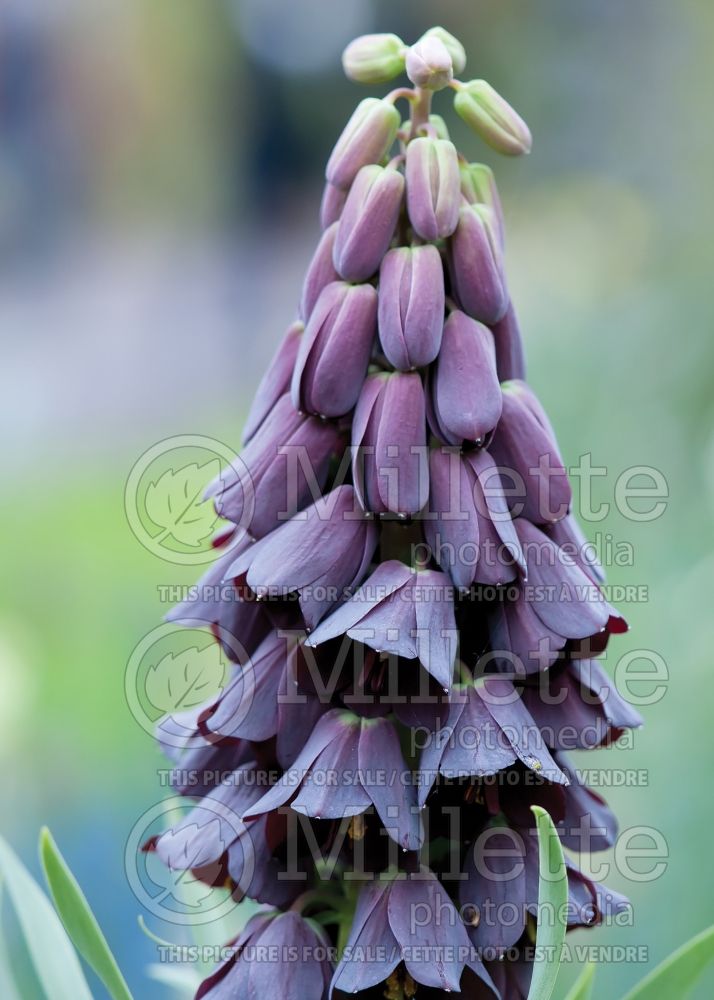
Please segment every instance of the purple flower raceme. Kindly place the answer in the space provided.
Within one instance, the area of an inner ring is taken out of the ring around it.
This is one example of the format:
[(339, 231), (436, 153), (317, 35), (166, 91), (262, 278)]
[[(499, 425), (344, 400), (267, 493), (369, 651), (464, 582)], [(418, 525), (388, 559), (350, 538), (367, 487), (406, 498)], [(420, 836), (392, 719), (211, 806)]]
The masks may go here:
[[(511, 156), (530, 150), (531, 134), (513, 108), (484, 81), (459, 81), (467, 59), (460, 41), (438, 26), (409, 47), (393, 34), (364, 35), (345, 50), (343, 67), (354, 81), (385, 83), (404, 71), (414, 85), (359, 104), (330, 155), (320, 216), (322, 233), (303, 281), (297, 319), (285, 335), (250, 407), (241, 454), (207, 490), (230, 525), (216, 540), (216, 561), (168, 620), (211, 629), (233, 665), (223, 687), (200, 705), (161, 720), (156, 735), (172, 762), (171, 787), (185, 797), (189, 812), (145, 846), (174, 871), (186, 872), (237, 900), (246, 896), (277, 909), (257, 913), (234, 943), (229, 958), (200, 986), (197, 996), (217, 1000), (266, 994), (312, 1000), (364, 991), (365, 998), (436, 998), (460, 990), (470, 1000), (526, 1000), (538, 921), (538, 850), (531, 807), (545, 808), (568, 851), (568, 928), (588, 927), (623, 914), (627, 900), (590, 879), (579, 856), (613, 846), (617, 833), (616, 816), (564, 754), (609, 746), (643, 721), (619, 694), (598, 657), (626, 622), (607, 601), (601, 568), (574, 517), (568, 474), (549, 419), (526, 380), (522, 336), (505, 277), (503, 214), (493, 172), (459, 153), (430, 101), (445, 86), (455, 90), (455, 111), (490, 146)], [(403, 123), (395, 103), (407, 98), (412, 119)]]

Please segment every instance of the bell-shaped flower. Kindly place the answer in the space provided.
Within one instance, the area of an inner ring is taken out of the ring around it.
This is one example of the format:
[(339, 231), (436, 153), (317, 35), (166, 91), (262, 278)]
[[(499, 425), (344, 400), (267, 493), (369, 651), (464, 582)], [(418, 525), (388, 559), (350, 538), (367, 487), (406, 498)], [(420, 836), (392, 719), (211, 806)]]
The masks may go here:
[(395, 168), (370, 164), (360, 170), (351, 188), (337, 226), (333, 250), (333, 263), (338, 274), (348, 281), (355, 282), (368, 280), (379, 268), (380, 263), (390, 244), (400, 215), (405, 185), (404, 176)]
[(498, 585), (514, 580), (519, 567), (525, 572), (525, 564), (519, 539), (512, 521), (499, 473), (490, 455), (484, 450), (465, 452), (452, 448), (437, 447), (431, 449), (429, 468), (430, 494), (428, 508), (424, 515), (424, 534), (432, 556), (460, 589), (468, 588), (475, 582), (486, 585)]
[(379, 338), (385, 355), (391, 364), (400, 371), (408, 371), (429, 365), (438, 355), (442, 340), (445, 304), (444, 276), (441, 257), (436, 247), (428, 245), (394, 248), (385, 255), (380, 268), (378, 315)]
[(247, 822), (286, 806), (313, 818), (339, 819), (360, 815), (373, 806), (390, 836), (406, 851), (418, 850), (424, 840), (415, 788), (408, 768), (403, 759), (396, 731), (391, 721), (383, 717), (363, 718), (343, 709), (334, 709), (322, 716), (295, 762), (263, 796), (248, 806), (243, 818)]
[(490, 325), (497, 323), (504, 315), (509, 305), (509, 296), (504, 276), (502, 254), (496, 223), (492, 212), (485, 204), (464, 205), (460, 210), (458, 225), (450, 241), (449, 256), (452, 287), (460, 305), (469, 315), (480, 322)]
[(327, 1000), (332, 973), (329, 938), (318, 924), (295, 911), (291, 910), (283, 913), (276, 911), (260, 912), (250, 919), (232, 947), (232, 955), (200, 985), (195, 1000), (228, 1000), (235, 997), (273, 997), (288, 1000)]
[(449, 445), (460, 445), (465, 442), (482, 442), (498, 423), (502, 407), (502, 395), (496, 372), (496, 358), (493, 336), (488, 329), (459, 310), (451, 312), (444, 327), (441, 349), (431, 373), (428, 416), (433, 433)]
[(307, 639), (308, 646), (317, 646), (344, 634), (380, 652), (395, 654), (406, 659), (417, 659), (444, 689), (448, 689), (452, 681), (458, 635), (454, 614), (454, 595), (450, 579), (442, 572), (431, 570), (415, 570), (396, 560), (388, 560), (381, 563), (350, 599), (335, 610)]
[(453, 234), (459, 221), (459, 213), (461, 205), (461, 182), (456, 149), (451, 141), (426, 137), (420, 137), (411, 141), (407, 146), (405, 166), (407, 207), (410, 222), (414, 230), (421, 238), (432, 242), (449, 237)]
[(208, 489), (206, 495), (213, 496), (216, 510), (219, 515), (233, 522), (256, 538), (263, 537), (303, 507), (314, 491), (324, 486), (332, 457), (341, 451), (340, 432), (335, 425), (298, 412), (293, 405), (289, 395), (284, 395), (273, 408), (260, 429), (230, 466), (221, 473)]
[(524, 706), (519, 693), (508, 680), (489, 678), (479, 685), (458, 686), (453, 689), (449, 714), (445, 724), (425, 743), (419, 763), (419, 802), (424, 804), (438, 775), (453, 779), (469, 776), (492, 775), (511, 766), (518, 760), (549, 782), (567, 784), (568, 780), (549, 752), (532, 717)]
[(492, 654), (502, 665), (502, 669), (519, 676), (545, 669), (553, 664), (568, 641), (584, 639), (602, 632), (616, 613), (604, 598), (599, 588), (580, 568), (574, 560), (541, 531), (522, 517), (514, 522), (526, 560), (527, 580), (517, 587), (517, 597), (508, 596), (489, 611), (488, 624)]
[(366, 510), (379, 514), (391, 513), (406, 516), (418, 513), (426, 502), (428, 495), (428, 451), (426, 443), (426, 423), (424, 389), (418, 373), (381, 372), (368, 376), (363, 385), (355, 411), (352, 427), (352, 461), (353, 479), (360, 502)]
[(248, 586), (263, 600), (287, 598), (296, 593), (306, 626), (311, 629), (363, 579), (372, 557), (377, 539), (376, 525), (359, 506), (353, 487), (345, 485), (336, 488), (241, 554), (228, 569), (228, 577), (245, 576)]
[(616, 741), (624, 730), (638, 727), (643, 723), (640, 714), (621, 697), (615, 686), (597, 660), (573, 659), (561, 670), (553, 669), (539, 675), (537, 684), (524, 686), (522, 693), (523, 703), (535, 720), (550, 748), (560, 750), (591, 749)]
[(295, 409), (323, 417), (339, 417), (349, 412), (355, 405), (366, 373), (377, 328), (377, 291), (370, 285), (350, 285), (342, 281), (329, 283), (321, 293), (312, 311), (300, 344), (291, 384), (292, 401)]
[(501, 418), (489, 448), (490, 453), (500, 470), (508, 492), (510, 506), (515, 516), (521, 516), (536, 524), (544, 524), (556, 521), (567, 516), (572, 500), (572, 492), (565, 467), (550, 423), (534, 394), (525, 383), (518, 381), (503, 383), (503, 406)]
[(465, 966), (476, 968), (486, 983), (491, 982), (480, 963), (471, 961), (471, 950), (465, 928), (459, 913), (438, 879), (429, 869), (422, 867), (418, 872), (395, 872), (392, 878), (383, 877), (364, 885), (360, 892), (346, 948), (333, 977), (332, 988), (350, 994), (373, 987), (387, 979), (402, 961), (415, 983), (440, 991), (457, 992)]

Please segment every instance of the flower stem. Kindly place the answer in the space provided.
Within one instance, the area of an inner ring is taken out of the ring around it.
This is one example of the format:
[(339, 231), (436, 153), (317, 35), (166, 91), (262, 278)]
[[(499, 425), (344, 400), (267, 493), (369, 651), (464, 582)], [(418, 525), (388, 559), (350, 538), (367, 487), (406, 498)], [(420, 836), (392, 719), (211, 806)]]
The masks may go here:
[(417, 135), (420, 128), (428, 124), (431, 110), (432, 95), (432, 91), (422, 88), (417, 87), (415, 90), (415, 98), (411, 104), (411, 129), (409, 138), (412, 139)]

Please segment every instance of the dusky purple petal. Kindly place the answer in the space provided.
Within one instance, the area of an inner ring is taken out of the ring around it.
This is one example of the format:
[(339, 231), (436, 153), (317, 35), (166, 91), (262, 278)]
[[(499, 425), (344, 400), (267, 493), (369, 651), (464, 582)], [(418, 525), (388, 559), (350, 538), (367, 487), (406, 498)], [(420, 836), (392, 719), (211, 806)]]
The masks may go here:
[(461, 307), (472, 317), (482, 323), (493, 325), (503, 318), (508, 308), (509, 298), (503, 272), (502, 254), (494, 228), (494, 220), (487, 206), (478, 205), (461, 207), (458, 225), (450, 243), (450, 267), (453, 285)]
[(347, 945), (333, 977), (331, 991), (337, 989), (346, 993), (354, 993), (384, 982), (401, 961), (401, 949), (390, 927), (387, 904), (391, 883), (384, 881), (376, 880), (366, 883), (361, 889)]
[(443, 266), (437, 247), (428, 244), (423, 246), (394, 248), (386, 254), (380, 267), (378, 322), (380, 342), (387, 359), (399, 370), (407, 371), (428, 365), (437, 357), (441, 343), (444, 320), (445, 298)]
[(398, 170), (373, 164), (362, 167), (357, 175), (349, 193), (337, 227), (333, 255), (333, 262), (336, 270), (346, 281), (357, 282), (368, 280), (378, 269), (379, 265), (391, 242), (400, 213), (405, 185), (404, 177)]
[(299, 312), (300, 318), (303, 323), (307, 322), (320, 295), (325, 287), (329, 284), (340, 280), (340, 276), (335, 269), (333, 262), (333, 252), (338, 223), (333, 223), (323, 232), (312, 258), (303, 283)]
[[(363, 719), (359, 739), (359, 768), (366, 793), (373, 803), (384, 826), (395, 841), (406, 851), (415, 851), (421, 848), (423, 841), (423, 833), (415, 786), (411, 781), (409, 771), (404, 762), (397, 735), (392, 723), (384, 718)], [(368, 776), (373, 776), (374, 780), (370, 781)]]
[(491, 329), (494, 337), (498, 377), (500, 382), (516, 379), (525, 379), (525, 361), (523, 343), (519, 325), (512, 301), (504, 315)]
[(471, 923), (466, 919), (468, 937), (478, 950), (505, 951), (516, 944), (525, 928), (526, 920), (526, 895), (525, 850), (522, 838), (512, 830), (493, 828), (479, 844), (468, 849), (463, 873), (467, 879), (461, 883), (459, 894), (462, 913), (468, 918), (466, 907), (472, 908), (474, 919)]

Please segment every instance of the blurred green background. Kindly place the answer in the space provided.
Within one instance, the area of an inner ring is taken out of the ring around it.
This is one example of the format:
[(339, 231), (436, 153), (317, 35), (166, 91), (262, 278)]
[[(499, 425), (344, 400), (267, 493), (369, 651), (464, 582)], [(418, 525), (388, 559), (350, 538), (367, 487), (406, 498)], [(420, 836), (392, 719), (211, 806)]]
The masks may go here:
[[(5, 0), (0, 15), (0, 331), (3, 342), (0, 405), (5, 429), (0, 634), (0, 760), (3, 776), (2, 831), (36, 874), (36, 831), (48, 822), (89, 897), (138, 998), (172, 995), (143, 972), (157, 953), (135, 924), (140, 907), (128, 888), (123, 867), (124, 843), (137, 816), (162, 797), (155, 772), (165, 764), (124, 703), (123, 674), (133, 646), (161, 619), (160, 585), (193, 582), (198, 571), (161, 561), (141, 547), (127, 527), (122, 490), (133, 463), (152, 444), (174, 433), (206, 434), (236, 447), (251, 393), (296, 305), (302, 274), (315, 241), (323, 162), (362, 91), (340, 75), (339, 52), (354, 34), (385, 29), (412, 41), (435, 20), (459, 36), (469, 52), (469, 76), (484, 76), (516, 106), (534, 132), (534, 153), (521, 161), (500, 161), (458, 126), (452, 132), (465, 151), (494, 165), (506, 209), (509, 279), (526, 338), (530, 379), (550, 412), (569, 464), (588, 451), (610, 473), (595, 482), (595, 497), (612, 502), (616, 476), (633, 464), (661, 469), (671, 489), (667, 512), (654, 523), (634, 524), (616, 512), (586, 531), (634, 545), (635, 565), (609, 568), (610, 582), (648, 586), (648, 601), (623, 606), (632, 631), (614, 642), (611, 656), (639, 646), (656, 650), (668, 663), (671, 679), (663, 701), (649, 709), (633, 750), (609, 750), (613, 765), (648, 769), (648, 787), (606, 792), (625, 829), (643, 823), (661, 829), (670, 847), (667, 874), (652, 884), (610, 880), (635, 901), (634, 927), (595, 931), (581, 941), (647, 944), (653, 963), (714, 919), (709, 851), (714, 808), (710, 787), (712, 611), (714, 463), (711, 312), (714, 139), (710, 128), (714, 70), (714, 8), (708, 0), (442, 0), (438, 5), (416, 0), (212, 0)], [(600, 968), (596, 996), (617, 997), (642, 976), (645, 967), (621, 962)], [(12, 961), (27, 976), (25, 956), (17, 948)], [(439, 103), (452, 124), (448, 95)]]

